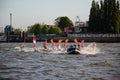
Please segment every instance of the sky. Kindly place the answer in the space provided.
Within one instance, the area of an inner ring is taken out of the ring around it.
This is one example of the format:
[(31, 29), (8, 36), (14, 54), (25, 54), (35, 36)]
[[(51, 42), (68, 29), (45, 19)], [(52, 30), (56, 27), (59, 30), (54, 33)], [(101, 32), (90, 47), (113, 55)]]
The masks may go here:
[(34, 23), (39, 23), (43, 24), (42, 23), (50, 25), (53, 25), (55, 21), (55, 20), (57, 17), (66, 16), (71, 20), (72, 20), (73, 24), (74, 22), (75, 24), (76, 18), (78, 15), (81, 21), (88, 21), (89, 17), (90, 10), (91, 6), (92, 0), (0, 0), (0, 27), (5, 27), (5, 26), (10, 24), (10, 13), (12, 13), (12, 24), (14, 28), (20, 28), (25, 29), (29, 26), (36, 24)]

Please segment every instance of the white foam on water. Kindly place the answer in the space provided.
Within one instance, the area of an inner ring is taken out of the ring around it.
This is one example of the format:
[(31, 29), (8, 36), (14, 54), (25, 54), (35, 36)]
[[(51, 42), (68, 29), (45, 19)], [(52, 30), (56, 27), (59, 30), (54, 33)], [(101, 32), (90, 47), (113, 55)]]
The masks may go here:
[(100, 49), (98, 48), (96, 47), (98, 46), (94, 47), (93, 44), (94, 43), (90, 43), (87, 47), (81, 48), (81, 54), (96, 54), (100, 52)]
[(19, 51), (28, 52), (34, 52), (36, 50), (33, 48), (25, 47), (22, 49), (19, 47), (15, 47), (14, 49)]
[[(35, 51), (43, 53), (47, 53), (50, 54), (48, 53), (53, 54), (66, 53), (67, 53), (67, 50), (63, 49), (65, 48), (60, 47), (59, 49), (56, 47), (54, 47), (54, 49), (48, 46), (47, 49), (43, 49), (45, 48), (40, 46), (36, 48), (30, 47), (24, 47), (21, 51), (21, 48), (19, 47), (15, 47), (14, 49), (19, 51), (28, 52), (35, 52)], [(100, 52), (100, 51), (99, 47), (98, 49), (96, 45), (96, 47), (93, 46), (93, 43), (91, 43), (86, 46), (87, 47), (81, 48), (80, 53), (83, 54), (96, 54)]]
[(42, 46), (35, 48), (29, 47), (25, 47), (22, 49), (19, 47), (15, 47), (14, 49), (18, 51), (29, 52), (35, 52), (35, 51), (43, 53), (51, 53), (56, 54), (63, 53), (64, 49), (63, 48), (59, 48), (59, 49), (56, 47), (54, 47), (54, 49), (49, 47), (46, 49), (43, 48), (45, 47), (40, 47)]
[(20, 49), (20, 47), (16, 47), (13, 49), (18, 50)]
[(23, 48), (23, 51), (26, 52), (34, 52), (36, 50), (33, 48), (28, 48), (27, 47)]

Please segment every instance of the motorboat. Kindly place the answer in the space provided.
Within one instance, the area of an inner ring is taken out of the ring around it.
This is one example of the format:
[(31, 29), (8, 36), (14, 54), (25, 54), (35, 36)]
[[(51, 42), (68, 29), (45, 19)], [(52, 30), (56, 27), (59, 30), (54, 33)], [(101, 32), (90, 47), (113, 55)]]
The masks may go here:
[(78, 48), (74, 47), (71, 46), (71, 47), (67, 49), (67, 53), (70, 54), (80, 54), (80, 50)]

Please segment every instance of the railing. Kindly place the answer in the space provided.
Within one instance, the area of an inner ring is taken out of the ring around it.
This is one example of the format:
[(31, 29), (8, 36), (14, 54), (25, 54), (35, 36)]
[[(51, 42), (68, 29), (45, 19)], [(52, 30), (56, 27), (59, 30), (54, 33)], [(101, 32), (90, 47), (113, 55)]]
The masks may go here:
[(120, 34), (69, 34), (66, 36), (71, 37), (120, 37)]

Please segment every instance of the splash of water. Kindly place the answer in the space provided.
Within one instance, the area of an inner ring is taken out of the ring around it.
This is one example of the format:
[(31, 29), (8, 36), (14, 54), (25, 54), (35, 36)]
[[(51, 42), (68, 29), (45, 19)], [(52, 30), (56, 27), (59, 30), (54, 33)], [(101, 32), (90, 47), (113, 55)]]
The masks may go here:
[[(28, 52), (35, 52), (35, 51), (43, 53), (51, 53), (49, 54), (54, 53), (52, 54), (66, 53), (67, 52), (64, 48), (60, 47), (59, 49), (56, 47), (54, 47), (54, 49), (49, 46), (47, 47), (49, 48), (45, 49), (44, 48), (40, 46), (41, 47), (33, 48), (29, 47), (25, 47), (22, 49), (19, 47), (17, 47), (13, 48), (19, 51)], [(82, 48), (81, 48), (80, 52), (82, 53), (80, 54), (96, 54), (100, 52), (99, 48), (96, 47), (98, 46), (94, 47), (93, 44), (94, 43), (92, 43), (88, 44), (86, 47)]]
[(87, 45), (88, 46), (81, 49), (81, 54), (96, 54), (100, 52), (100, 49), (96, 47), (98, 46), (93, 46), (93, 43), (91, 43)]
[(49, 47), (46, 49), (45, 49), (42, 47), (33, 48), (29, 47), (25, 47), (22, 49), (19, 47), (15, 47), (14, 49), (18, 51), (29, 52), (37, 52), (46, 53), (50, 53), (57, 54), (65, 52), (64, 48), (62, 48), (60, 47), (61, 48), (54, 47), (54, 49), (50, 47)]

